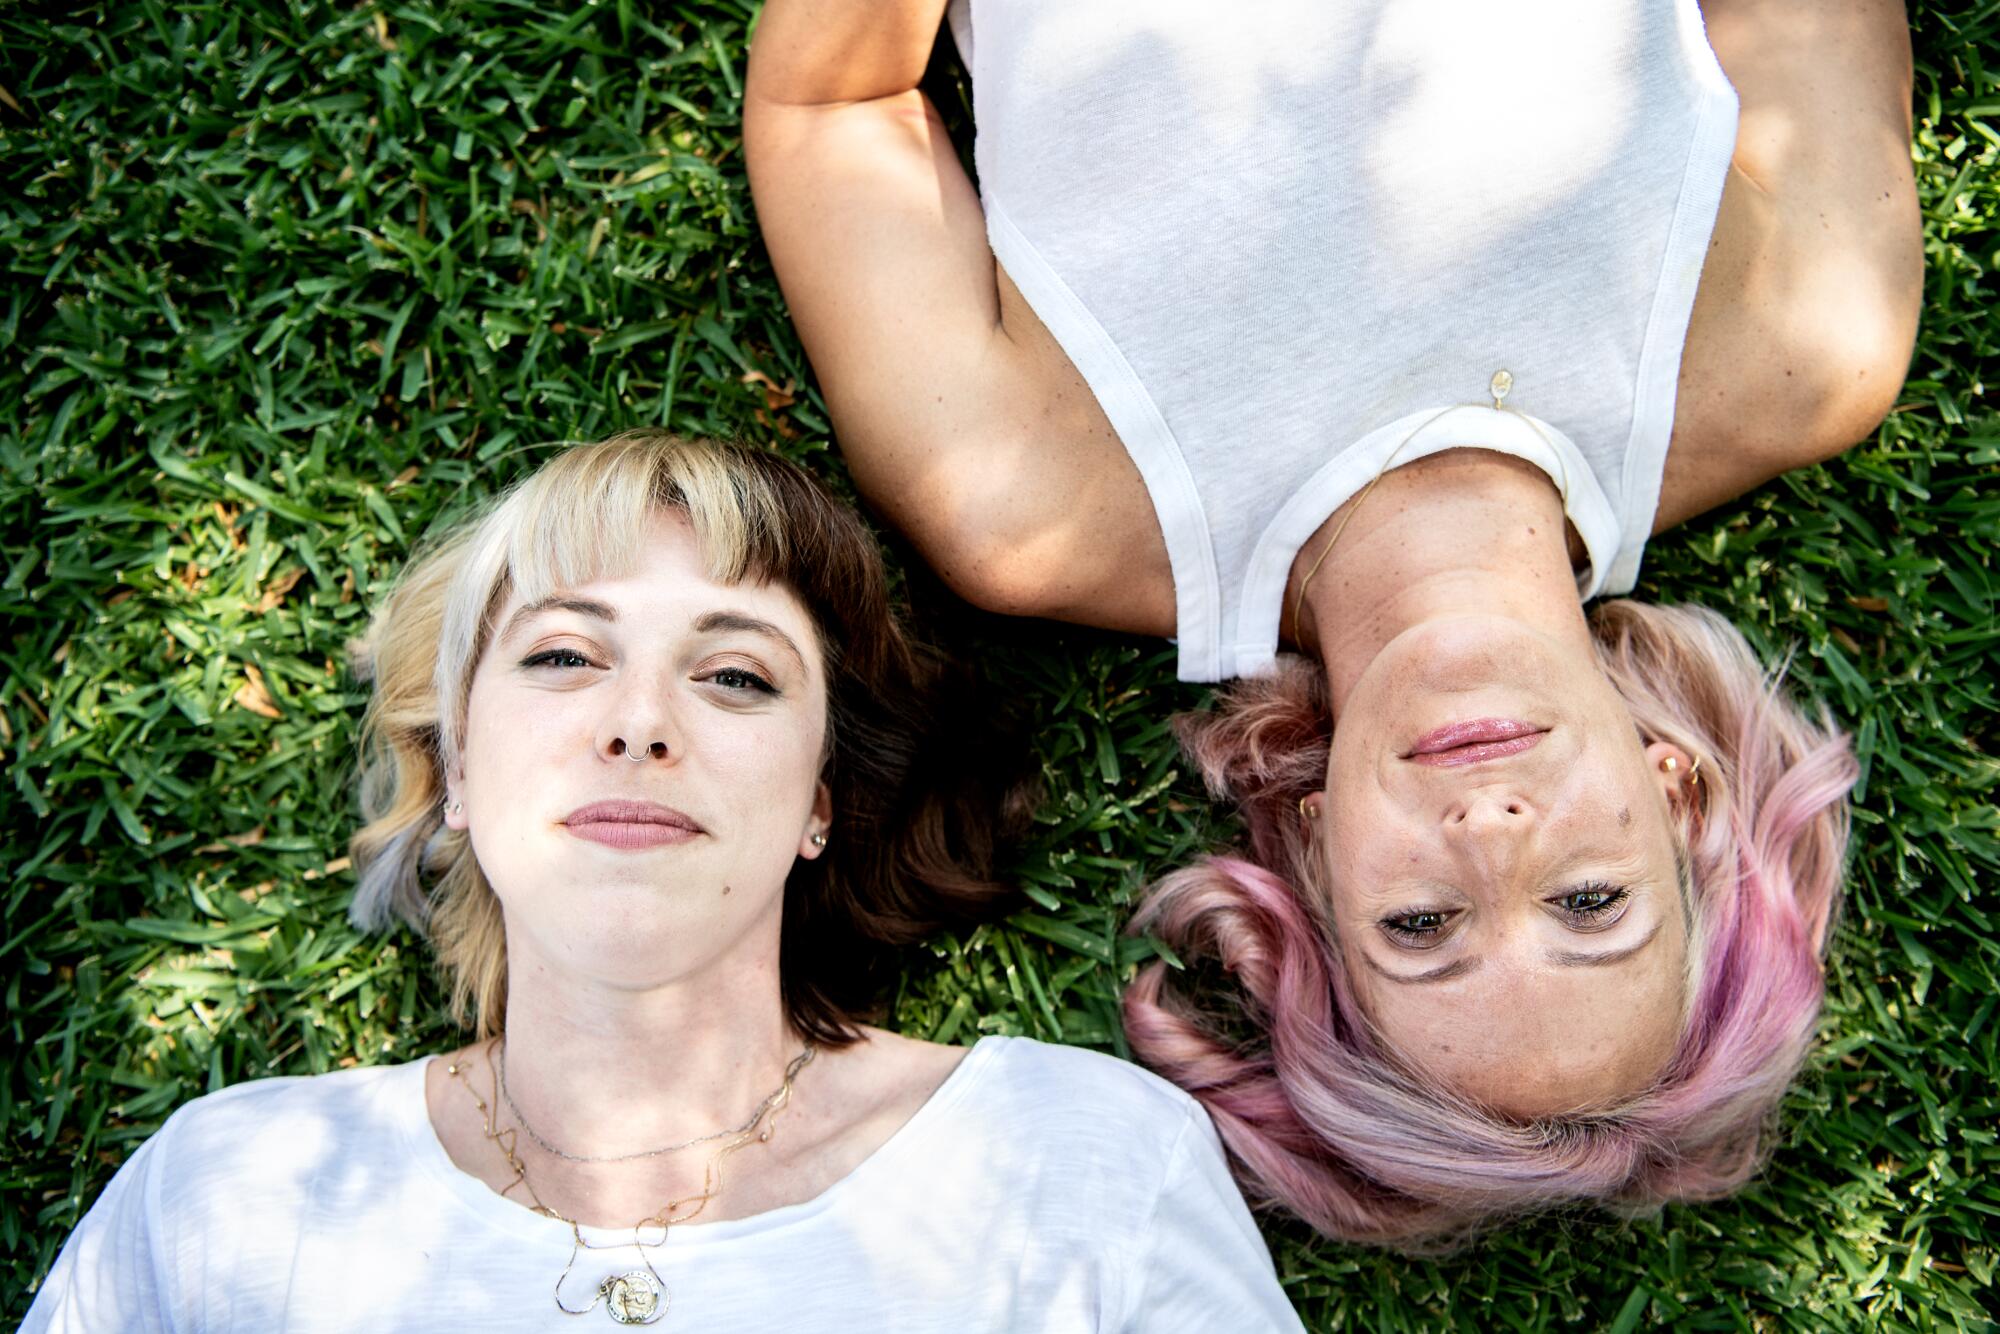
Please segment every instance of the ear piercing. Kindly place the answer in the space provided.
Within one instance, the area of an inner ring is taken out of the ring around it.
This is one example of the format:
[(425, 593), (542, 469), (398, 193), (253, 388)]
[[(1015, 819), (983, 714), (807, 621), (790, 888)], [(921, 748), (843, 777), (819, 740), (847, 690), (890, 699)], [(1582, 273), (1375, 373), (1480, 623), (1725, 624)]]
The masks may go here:
[(462, 812), (463, 808), (462, 802), (456, 799), (452, 799), (447, 802), (445, 806), (445, 813), (449, 816), (454, 816)]
[[(1662, 761), (1661, 767), (1664, 772), (1670, 775), (1675, 774), (1679, 768), (1679, 762), (1677, 757), (1669, 756)], [(1700, 783), (1699, 771), (1701, 762), (1697, 757), (1693, 762), (1688, 772), (1687, 779), (1690, 783)]]
[(823, 848), (827, 845), (828, 841), (827, 834), (820, 832), (815, 832), (810, 837), (810, 841), (813, 846)]
[(1316, 821), (1319, 817), (1318, 809), (1310, 804), (1310, 796), (1302, 796), (1298, 801), (1297, 806), (1302, 819), (1309, 821)]

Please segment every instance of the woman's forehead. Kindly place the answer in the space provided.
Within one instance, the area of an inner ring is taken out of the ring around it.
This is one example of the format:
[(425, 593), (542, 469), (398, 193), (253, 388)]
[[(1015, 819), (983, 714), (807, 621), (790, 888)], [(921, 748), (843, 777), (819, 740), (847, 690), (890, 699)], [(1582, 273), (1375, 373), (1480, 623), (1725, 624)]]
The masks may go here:
[(733, 581), (718, 578), (687, 518), (677, 511), (662, 511), (628, 550), (595, 571), (550, 569), (546, 564), (517, 576), (511, 569), (503, 581), (490, 624), (497, 639), (528, 618), (549, 611), (563, 611), (606, 622), (669, 625), (697, 632), (768, 631), (792, 648), (809, 669), (820, 639), (817, 624), (797, 594), (787, 584), (751, 574)]

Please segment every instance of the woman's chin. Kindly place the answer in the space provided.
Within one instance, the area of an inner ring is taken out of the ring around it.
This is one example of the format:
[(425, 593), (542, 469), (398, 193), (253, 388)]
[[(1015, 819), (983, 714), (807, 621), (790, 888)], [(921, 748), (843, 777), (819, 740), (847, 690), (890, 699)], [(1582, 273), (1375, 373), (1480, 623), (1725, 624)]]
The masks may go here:
[(1463, 616), (1425, 622), (1396, 636), (1372, 659), (1346, 703), (1351, 716), (1359, 705), (1397, 717), (1419, 706), (1427, 717), (1436, 707), (1424, 707), (1427, 697), (1450, 696), (1449, 711), (1454, 717), (1538, 717), (1560, 711), (1577, 671), (1595, 672), (1595, 664), (1587, 655), (1519, 621), (1501, 616)]

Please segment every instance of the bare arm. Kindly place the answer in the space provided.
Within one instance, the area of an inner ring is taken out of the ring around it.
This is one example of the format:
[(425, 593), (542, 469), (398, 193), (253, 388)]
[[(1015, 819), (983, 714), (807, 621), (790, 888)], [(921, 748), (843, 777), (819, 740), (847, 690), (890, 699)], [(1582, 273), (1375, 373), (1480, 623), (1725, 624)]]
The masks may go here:
[(1000, 271), (986, 240), (985, 215), (935, 112), (917, 89), (943, 14), (943, 0), (769, 0), (752, 47), (744, 117), (748, 162), (759, 219), (788, 304), (829, 404), (845, 458), (862, 493), (907, 535), (957, 593), (988, 610), (1069, 619), (1116, 629), (1171, 633), (1174, 603), (1164, 545), (1140, 478), (1081, 379)]
[(750, 59), (745, 108), (746, 154), (759, 220), (785, 296), (864, 490), (874, 452), (920, 440), (935, 444), (979, 430), (994, 407), (996, 342), (1001, 341), (993, 257), (987, 245), (980, 205), (932, 108), (917, 89), (945, 6), (937, 0), (769, 0), (757, 30)]
[(1703, 11), (1711, 44), (1740, 97), (1741, 117), (1734, 159), (1694, 309), (1681, 370), (1673, 440), (1654, 530), (1677, 524), (1789, 470), (1834, 456), (1872, 433), (1896, 401), (1914, 341), (1922, 284), (1922, 236), (1909, 150), (1912, 59), (1902, 0), (1705, 0)]

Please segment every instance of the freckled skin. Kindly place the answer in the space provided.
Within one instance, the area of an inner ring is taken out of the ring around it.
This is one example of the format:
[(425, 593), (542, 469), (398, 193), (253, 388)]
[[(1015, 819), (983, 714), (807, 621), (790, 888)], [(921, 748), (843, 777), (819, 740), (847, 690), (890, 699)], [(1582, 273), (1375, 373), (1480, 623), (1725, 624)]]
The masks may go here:
[[(1584, 660), (1496, 617), (1421, 626), (1391, 642), (1352, 688), (1334, 735), (1319, 822), (1328, 859), (1334, 934), (1361, 1003), (1387, 1044), (1443, 1083), (1497, 1110), (1524, 1117), (1563, 1113), (1614, 1102), (1649, 1082), (1674, 1051), (1684, 1007), (1687, 939), (1675, 870), (1665, 758), (1678, 749), (1635, 739), (1629, 712), (1608, 682)], [(1535, 747), (1504, 759), (1455, 768), (1433, 768), (1406, 760), (1408, 742), (1446, 719), (1516, 717), (1551, 729)], [(1563, 896), (1591, 883), (1626, 887), (1626, 897), (1603, 923), (1562, 910)], [(1412, 942), (1384, 924), (1441, 913), (1447, 925), (1432, 938)], [(1644, 941), (1645, 947), (1621, 962), (1593, 968), (1563, 962), (1566, 955), (1622, 949)], [(1422, 983), (1395, 980), (1468, 959), (1476, 965), (1463, 975)]]

